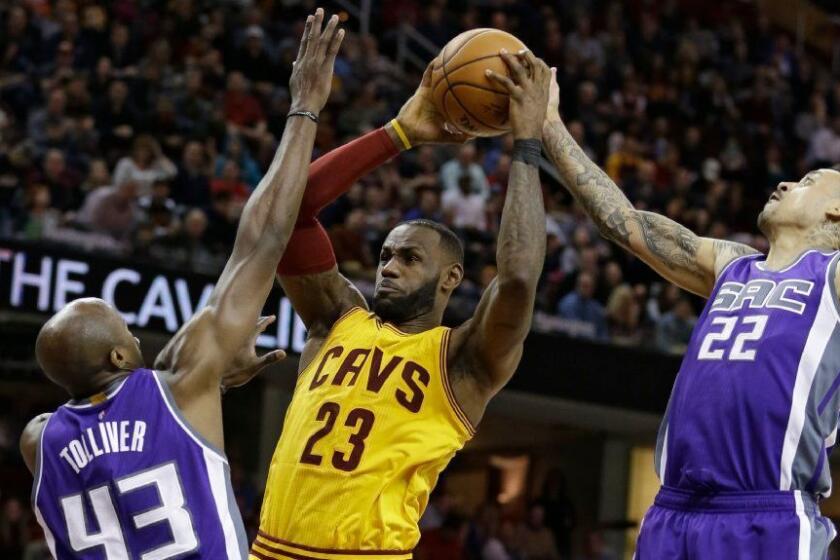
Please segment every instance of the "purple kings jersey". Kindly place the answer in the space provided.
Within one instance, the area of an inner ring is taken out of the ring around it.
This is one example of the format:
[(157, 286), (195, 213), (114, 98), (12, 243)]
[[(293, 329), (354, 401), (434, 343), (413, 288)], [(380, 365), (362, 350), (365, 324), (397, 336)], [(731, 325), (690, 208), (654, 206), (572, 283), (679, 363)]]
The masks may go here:
[(37, 519), (44, 529), (51, 552), (56, 559), (114, 560), (219, 559), (239, 559), (247, 557), (247, 540), (231, 487), (226, 457), (195, 433), (181, 417), (166, 381), (150, 370), (139, 369), (113, 386), (96, 402), (71, 402), (60, 407), (48, 420), (43, 430), (37, 454), (38, 463), (33, 490), (33, 503)]
[(734, 260), (721, 272), (706, 306), (695, 327), (672, 392), (656, 447), (656, 469), (662, 483), (667, 486), (695, 492), (800, 490), (828, 496), (832, 486), (826, 458), (836, 440), (840, 400), (840, 322), (834, 280), (839, 253), (808, 251), (791, 265), (778, 272), (764, 269), (764, 255), (751, 255)]

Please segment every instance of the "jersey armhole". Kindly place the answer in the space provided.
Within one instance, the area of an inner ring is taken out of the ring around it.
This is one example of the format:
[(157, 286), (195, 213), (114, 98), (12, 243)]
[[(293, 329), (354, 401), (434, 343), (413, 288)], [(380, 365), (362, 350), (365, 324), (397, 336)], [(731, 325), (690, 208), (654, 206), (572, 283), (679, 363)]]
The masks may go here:
[(172, 419), (176, 422), (186, 435), (190, 437), (196, 444), (204, 450), (208, 451), (217, 456), (227, 465), (228, 463), (225, 453), (207, 440), (191, 426), (180, 410), (168, 384), (165, 379), (161, 379), (158, 371), (152, 370), (151, 375), (160, 393), (165, 406), (168, 410)]
[(36, 447), (36, 465), (31, 497), (32, 502), (31, 506), (36, 519), (43, 530), (45, 539), (49, 550), (53, 558), (57, 558), (55, 537), (42, 514), (37, 502), (41, 485), (43, 473), (43, 443), (47, 428), (50, 421), (56, 413), (54, 412), (45, 422)]
[(745, 255), (738, 256), (734, 258), (722, 267), (720, 271), (717, 275), (713, 286), (712, 293), (714, 293), (719, 286), (720, 281), (728, 270), (730, 269), (732, 265), (739, 261), (746, 259), (764, 256), (766, 256), (762, 253), (758, 252)]
[(43, 443), (47, 428), (50, 421), (55, 413), (53, 413), (47, 418), (39, 435), (37, 444), (35, 447), (35, 468), (33, 485), (31, 495), (32, 507), (36, 509), (37, 505), (38, 493), (40, 489), (42, 477), (43, 465)]
[(838, 300), (838, 295), (836, 282), (838, 262), (840, 262), (840, 252), (837, 252), (831, 260), (827, 268), (825, 281), (829, 290), (832, 301), (832, 308), (834, 312), (836, 320), (840, 323), (840, 300)]
[(440, 362), (439, 367), (445, 394), (451, 411), (453, 412), (458, 422), (466, 431), (470, 440), (476, 433), (476, 428), (472, 423), (458, 402), (451, 384), (448, 367), (448, 358), (449, 342), (452, 329), (447, 328), (441, 337), (440, 348)]
[[(332, 324), (324, 337), (324, 342), (330, 338), (339, 324), (343, 322), (357, 311), (361, 310), (366, 313), (370, 312), (361, 306), (356, 305), (352, 306), (338, 317)], [(322, 344), (318, 351), (306, 367), (297, 373), (297, 378), (298, 380), (306, 374), (312, 366), (322, 355), (325, 344)]]

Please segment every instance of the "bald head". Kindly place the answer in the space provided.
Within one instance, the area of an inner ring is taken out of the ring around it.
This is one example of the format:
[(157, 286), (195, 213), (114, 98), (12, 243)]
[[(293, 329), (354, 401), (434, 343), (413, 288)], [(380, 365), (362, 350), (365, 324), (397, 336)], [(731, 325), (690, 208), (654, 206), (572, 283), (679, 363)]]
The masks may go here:
[(36, 354), (40, 367), (51, 380), (64, 388), (74, 397), (88, 396), (101, 390), (116, 378), (143, 365), (143, 361), (138, 342), (133, 336), (122, 318), (112, 306), (97, 298), (84, 298), (69, 303), (43, 326), (36, 341)]

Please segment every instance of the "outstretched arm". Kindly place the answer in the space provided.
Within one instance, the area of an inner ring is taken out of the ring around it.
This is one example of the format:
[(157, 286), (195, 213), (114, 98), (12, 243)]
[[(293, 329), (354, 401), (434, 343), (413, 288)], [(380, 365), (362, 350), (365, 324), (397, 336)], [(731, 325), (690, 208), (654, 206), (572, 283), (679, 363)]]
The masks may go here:
[(446, 131), (431, 99), (431, 63), (417, 91), (404, 105), (395, 119), (386, 125), (324, 155), (312, 164), (298, 220), (287, 250), (277, 269), (279, 279), (286, 295), (307, 327), (309, 339), (300, 361), (300, 368), (305, 367), (337, 318), (354, 306), (366, 307), (365, 300), (352, 283), (339, 272), (328, 235), (317, 219), (319, 211), (349, 190), (358, 180), (402, 151), (421, 144), (465, 141), (468, 137)]
[(638, 256), (666, 279), (693, 293), (706, 297), (710, 294), (719, 271), (735, 257), (757, 252), (750, 247), (739, 243), (699, 237), (683, 226), (664, 216), (649, 212), (636, 210), (624, 194), (605, 172), (589, 159), (570, 134), (560, 118), (558, 110), (559, 92), (555, 77), (552, 81), (548, 113), (543, 129), (543, 140), (546, 152), (555, 165), (565, 185), (594, 221), (602, 235)]
[(540, 151), (540, 132), (545, 113), (541, 105), (548, 97), (549, 68), (529, 51), (517, 56), (502, 54), (511, 71), (514, 80), (495, 74), (490, 75), (493, 80), (508, 91), (510, 96), (510, 119), (515, 140), (513, 160), (497, 243), (497, 259), (498, 275), (483, 294), (473, 318), (453, 332), (448, 361), (451, 365), (452, 384), (457, 400), (474, 425), (481, 416), (488, 400), (505, 385), (513, 374), (521, 358), (524, 340), (530, 328), (537, 285), (544, 261), (546, 236), (544, 204), (538, 170)]
[[(243, 212), (233, 251), (206, 306), (179, 331), (167, 347), (171, 356), (169, 384), (182, 411), (196, 428), (212, 441), (221, 443), (221, 412), (220, 383), (223, 375), (233, 364), (235, 358), (253, 335), (254, 327), (273, 283), (276, 264), (283, 254), (295, 222), (303, 193), (316, 130), (315, 122), (305, 117), (289, 117), (277, 153), (266, 175), (251, 196)], [(319, 9), (314, 16), (309, 17), (291, 78), (292, 110), (318, 113), (326, 102), (330, 87), (334, 60), (343, 36), (343, 30), (337, 30), (337, 17), (333, 17), (321, 34), (323, 10)]]

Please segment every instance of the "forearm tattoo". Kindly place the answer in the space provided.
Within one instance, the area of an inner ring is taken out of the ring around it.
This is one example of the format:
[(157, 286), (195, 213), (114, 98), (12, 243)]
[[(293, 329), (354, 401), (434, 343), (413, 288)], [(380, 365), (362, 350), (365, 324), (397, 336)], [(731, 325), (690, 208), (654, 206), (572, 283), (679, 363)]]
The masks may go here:
[(589, 159), (562, 124), (553, 125), (553, 132), (545, 141), (544, 146), (558, 170), (564, 183), (594, 221), (602, 235), (624, 247), (629, 249), (629, 232), (626, 224), (634, 211), (632, 204), (604, 171)]
[(634, 221), (638, 224), (642, 237), (650, 253), (671, 269), (680, 269), (698, 273), (701, 272), (696, 259), (699, 246), (699, 238), (690, 230), (666, 217), (653, 213), (641, 211), (636, 211), (633, 216)]

